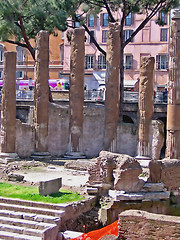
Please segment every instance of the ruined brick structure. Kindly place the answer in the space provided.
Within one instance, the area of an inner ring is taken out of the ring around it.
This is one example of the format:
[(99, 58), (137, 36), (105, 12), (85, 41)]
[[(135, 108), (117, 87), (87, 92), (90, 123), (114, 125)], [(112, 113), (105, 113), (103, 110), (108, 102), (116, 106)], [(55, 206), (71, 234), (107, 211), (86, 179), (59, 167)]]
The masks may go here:
[(47, 144), (48, 132), (49, 98), (49, 86), (48, 82), (49, 76), (49, 33), (46, 31), (40, 31), (37, 35), (36, 40), (36, 44), (35, 65), (35, 81), (34, 102), (34, 112), (35, 117), (34, 121), (36, 134), (35, 133), (36, 139), (36, 149), (34, 149), (38, 152), (47, 152)]
[(144, 239), (149, 240), (154, 239), (159, 240), (161, 239), (166, 240), (170, 240), (170, 239), (174, 240), (179, 239), (180, 232), (180, 228), (179, 217), (156, 214), (138, 210), (129, 210), (122, 212), (119, 216), (119, 236), (123, 236), (123, 239), (131, 240), (134, 239)]
[(120, 48), (120, 27), (118, 23), (110, 23), (109, 26), (109, 31), (107, 45), (107, 63), (106, 80), (105, 78), (106, 83), (105, 104), (105, 116), (104, 149), (116, 152), (117, 150), (116, 144), (117, 126), (119, 118), (119, 72), (120, 60), (119, 56)]

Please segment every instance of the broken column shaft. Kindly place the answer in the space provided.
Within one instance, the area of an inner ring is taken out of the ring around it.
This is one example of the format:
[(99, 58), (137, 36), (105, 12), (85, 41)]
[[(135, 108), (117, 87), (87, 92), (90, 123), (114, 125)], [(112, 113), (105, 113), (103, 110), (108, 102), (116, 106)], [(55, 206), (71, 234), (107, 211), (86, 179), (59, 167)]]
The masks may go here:
[(106, 77), (105, 81), (106, 81), (105, 103), (105, 123), (104, 144), (104, 149), (106, 150), (110, 150), (114, 152), (116, 152), (116, 143), (117, 127), (119, 119), (119, 95), (120, 73), (120, 39), (120, 27), (118, 23), (110, 23), (109, 25), (109, 29), (107, 45), (107, 64)]
[(16, 52), (5, 52), (4, 54), (4, 58), (3, 79), (3, 86), (1, 94), (2, 94), (1, 107), (1, 152), (6, 153), (14, 153), (15, 151), (15, 146), (16, 124)]
[(70, 89), (69, 93), (70, 115), (70, 134), (69, 145), (70, 147), (69, 152), (76, 153), (80, 152), (80, 142), (82, 137), (83, 125), (83, 116), (84, 94), (84, 70), (85, 48), (84, 44), (85, 38), (85, 33), (84, 29), (79, 28), (81, 29), (74, 29), (72, 36), (71, 43), (71, 47), (70, 68)]
[(153, 81), (154, 63), (154, 58), (152, 57), (142, 57), (141, 62), (140, 72), (139, 93), (139, 133), (138, 154), (137, 158), (149, 157), (149, 132), (150, 122), (152, 118), (154, 110), (154, 85)]
[(173, 159), (175, 159), (180, 158), (180, 59), (180, 15), (179, 17), (175, 14), (171, 21), (170, 46), (169, 72), (168, 93), (167, 119), (167, 140), (166, 157)]
[(36, 41), (35, 66), (35, 85), (34, 98), (35, 106), (34, 110), (35, 114), (35, 120), (36, 142), (36, 149), (34, 149), (38, 152), (47, 152), (47, 147), (48, 129), (48, 125), (49, 103), (49, 86), (48, 82), (49, 76), (49, 33), (46, 31), (41, 31), (37, 34)]

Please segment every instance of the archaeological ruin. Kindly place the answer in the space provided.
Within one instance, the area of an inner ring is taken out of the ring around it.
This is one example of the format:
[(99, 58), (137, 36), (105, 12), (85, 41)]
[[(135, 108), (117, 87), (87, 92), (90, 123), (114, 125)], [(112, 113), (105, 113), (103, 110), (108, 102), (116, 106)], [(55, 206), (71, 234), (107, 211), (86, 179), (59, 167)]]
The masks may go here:
[[(105, 104), (99, 101), (95, 103), (84, 101), (84, 68), (85, 46), (85, 31), (81, 28), (77, 28), (72, 31), (71, 42), (70, 80), (69, 101), (59, 101), (49, 102), (48, 70), (49, 56), (49, 34), (45, 31), (40, 31), (36, 38), (35, 77), (34, 102), (16, 106), (21, 102), (16, 102), (15, 91), (16, 69), (16, 52), (5, 52), (3, 76), (3, 83), (1, 106), (1, 144), (0, 163), (10, 167), (9, 163), (19, 159), (33, 160), (30, 164), (36, 164), (35, 159), (43, 162), (70, 159), (64, 166), (68, 168), (88, 172), (88, 182), (79, 186), (86, 197), (82, 202), (67, 204), (47, 204), (4, 199), (0, 197), (0, 203), (6, 210), (5, 204), (12, 205), (13, 213), (8, 213), (9, 209), (1, 214), (13, 215), (12, 225), (16, 225), (15, 217), (19, 218), (23, 225), (27, 221), (36, 221), (28, 224), (37, 230), (38, 240), (59, 240), (63, 238), (62, 232), (71, 227), (81, 231), (89, 229), (82, 221), (81, 217), (93, 208), (98, 207), (96, 214), (96, 222), (98, 226), (104, 226), (119, 220), (119, 235), (129, 239), (142, 238), (142, 234), (148, 238), (151, 233), (154, 239), (178, 239), (179, 233), (179, 218), (173, 215), (179, 216), (180, 206), (179, 194), (180, 184), (179, 134), (180, 130), (179, 97), (179, 82), (178, 62), (180, 57), (179, 42), (180, 44), (179, 25), (180, 18), (175, 14), (172, 19), (171, 32), (169, 78), (168, 87), (167, 131), (162, 121), (155, 117), (154, 92), (154, 57), (142, 57), (141, 66), (139, 88), (138, 114), (134, 123), (119, 122), (119, 74), (120, 61), (119, 57), (120, 41), (120, 26), (116, 23), (109, 24), (109, 30), (107, 48), (107, 66)], [(63, 177), (59, 176), (55, 178), (52, 173), (51, 179), (40, 181), (39, 195), (47, 195), (57, 193), (62, 186)], [(9, 181), (17, 181), (18, 177), (23, 181), (24, 177), (13, 171), (18, 169), (18, 164), (12, 167), (11, 172), (4, 168)], [(23, 229), (20, 233), (33, 235), (35, 230)], [(22, 121), (21, 117), (25, 108), (28, 109), (26, 119)], [(165, 144), (166, 158), (161, 152)], [(170, 232), (166, 233), (166, 227), (171, 228)], [(161, 218), (155, 214), (162, 214)], [(18, 114), (16, 107), (20, 109)], [(177, 228), (173, 228), (173, 223)], [(158, 233), (157, 228), (161, 229)]]

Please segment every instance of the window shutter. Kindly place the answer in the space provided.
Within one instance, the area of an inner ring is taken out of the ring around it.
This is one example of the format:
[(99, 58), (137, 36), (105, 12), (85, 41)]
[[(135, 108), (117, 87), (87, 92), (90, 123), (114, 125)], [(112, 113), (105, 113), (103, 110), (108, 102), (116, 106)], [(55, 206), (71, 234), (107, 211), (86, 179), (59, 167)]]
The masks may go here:
[(134, 23), (134, 14), (131, 14), (131, 25), (135, 24)]
[(94, 17), (94, 27), (98, 26), (97, 25), (97, 17), (98, 16)]
[(159, 69), (160, 67), (160, 55), (156, 55), (156, 69)]
[(103, 14), (100, 14), (100, 26), (103, 26)]

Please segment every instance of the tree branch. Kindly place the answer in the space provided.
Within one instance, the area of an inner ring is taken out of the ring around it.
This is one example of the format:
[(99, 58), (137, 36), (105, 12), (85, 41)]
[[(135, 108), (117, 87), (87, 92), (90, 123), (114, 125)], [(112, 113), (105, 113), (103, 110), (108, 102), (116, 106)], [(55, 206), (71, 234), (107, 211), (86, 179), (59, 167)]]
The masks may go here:
[(6, 42), (20, 46), (28, 49), (27, 45), (23, 43), (21, 43), (17, 41), (7, 40), (4, 41)]
[(107, 10), (110, 21), (111, 22), (116, 22), (112, 14), (109, 6), (108, 5), (107, 1), (105, 0), (103, 0), (106, 10)]
[(21, 31), (26, 44), (28, 49), (30, 52), (34, 60), (35, 60), (35, 54), (33, 49), (29, 41), (24, 27), (21, 15), (19, 13), (19, 18)]
[(132, 39), (136, 36), (139, 31), (143, 29), (146, 24), (147, 24), (149, 20), (151, 20), (154, 15), (162, 8), (165, 6), (165, 3), (163, 7), (162, 2), (161, 2), (159, 3), (158, 3), (149, 15), (150, 16), (145, 17), (147, 18), (145, 19), (144, 20), (137, 28), (132, 34), (129, 39), (126, 40), (123, 45), (123, 48), (125, 48), (125, 47), (128, 43), (132, 41)]
[(85, 24), (81, 25), (83, 26), (85, 30), (89, 35), (90, 36), (92, 41), (100, 52), (104, 55), (106, 56), (106, 52), (101, 48), (92, 34), (89, 30), (87, 26)]

